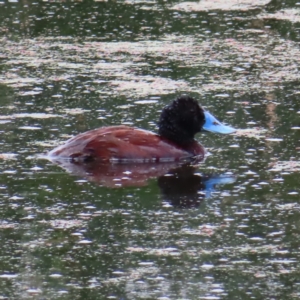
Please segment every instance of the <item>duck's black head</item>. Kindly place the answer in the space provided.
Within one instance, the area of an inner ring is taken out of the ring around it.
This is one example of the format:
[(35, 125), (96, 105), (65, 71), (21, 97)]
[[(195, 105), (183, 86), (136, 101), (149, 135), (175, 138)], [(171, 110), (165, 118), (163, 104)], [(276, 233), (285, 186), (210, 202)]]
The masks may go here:
[(205, 122), (205, 117), (203, 108), (199, 104), (196, 100), (191, 97), (187, 96), (180, 96), (170, 104), (164, 108), (161, 114), (160, 119), (158, 124), (159, 128), (159, 134), (164, 137), (178, 144), (183, 145), (187, 144), (193, 141), (196, 133), (200, 132)]

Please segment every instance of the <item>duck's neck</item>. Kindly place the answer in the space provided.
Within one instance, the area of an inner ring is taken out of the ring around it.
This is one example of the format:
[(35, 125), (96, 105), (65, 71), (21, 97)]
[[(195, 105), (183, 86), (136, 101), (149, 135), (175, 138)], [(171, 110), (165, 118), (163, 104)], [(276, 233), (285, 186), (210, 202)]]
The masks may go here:
[(163, 111), (162, 113), (158, 124), (159, 128), (158, 132), (160, 136), (173, 142), (181, 146), (186, 146), (194, 142), (194, 133), (189, 132), (184, 129), (184, 128), (180, 127), (166, 111)]

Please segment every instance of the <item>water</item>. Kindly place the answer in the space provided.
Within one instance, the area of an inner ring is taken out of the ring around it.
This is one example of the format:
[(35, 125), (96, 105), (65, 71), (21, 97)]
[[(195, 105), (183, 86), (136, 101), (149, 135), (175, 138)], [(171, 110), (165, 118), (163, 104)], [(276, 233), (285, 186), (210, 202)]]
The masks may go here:
[[(0, 54), (0, 128), (1, 136), (0, 165), (1, 258), (0, 271), (0, 297), (8, 299), (300, 299), (299, 272), (300, 209), (299, 202), (299, 56), (299, 4), (295, 1), (232, 1), (177, 2), (173, 1), (86, 1), (82, 2), (12, 1), (1, 3)], [(75, 170), (54, 164), (37, 156), (48, 151), (75, 134), (100, 126), (126, 124), (155, 131), (160, 110), (178, 95), (186, 92), (194, 97), (221, 120), (239, 129), (235, 135), (200, 134), (196, 136), (212, 155), (194, 169), (166, 164), (150, 168), (139, 166), (112, 166), (107, 169)], [(129, 177), (135, 183), (127, 185)]]

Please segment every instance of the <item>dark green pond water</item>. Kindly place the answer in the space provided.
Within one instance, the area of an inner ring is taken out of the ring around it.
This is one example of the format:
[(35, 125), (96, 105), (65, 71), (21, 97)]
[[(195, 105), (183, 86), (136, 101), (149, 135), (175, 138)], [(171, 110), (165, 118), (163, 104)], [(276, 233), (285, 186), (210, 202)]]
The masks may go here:
[[(0, 299), (222, 299), (300, 299), (300, 207), (299, 202), (300, 98), (300, 3), (296, 1), (245, 0), (185, 2), (155, 0), (151, 1), (25, 1), (11, 0), (0, 2), (0, 165)], [(101, 126), (124, 124), (157, 131), (156, 123), (162, 108), (180, 94), (190, 94), (220, 119), (239, 130), (230, 136), (202, 133), (196, 137), (212, 154), (194, 169), (188, 167), (170, 171), (175, 166), (113, 166), (105, 170), (65, 169), (39, 157), (71, 136)], [(138, 173), (133, 185), (128, 183), (127, 175)]]

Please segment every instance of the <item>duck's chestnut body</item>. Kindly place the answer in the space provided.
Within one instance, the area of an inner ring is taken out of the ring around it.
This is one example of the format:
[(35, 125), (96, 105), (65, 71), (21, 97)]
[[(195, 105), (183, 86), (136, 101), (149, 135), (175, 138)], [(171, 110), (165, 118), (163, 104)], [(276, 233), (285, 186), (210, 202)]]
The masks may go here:
[[(203, 108), (199, 106), (198, 102), (192, 98), (187, 96), (181, 96), (175, 100), (168, 106), (163, 109), (159, 122), (159, 134), (144, 130), (126, 126), (117, 126), (105, 127), (89, 131), (78, 135), (68, 140), (65, 144), (54, 149), (49, 153), (50, 157), (61, 158), (68, 158), (75, 162), (97, 161), (122, 163), (139, 162), (143, 163), (148, 162), (166, 162), (186, 160), (195, 157), (202, 159), (205, 154), (205, 150), (203, 146), (194, 139), (194, 134), (200, 132), (206, 121), (206, 113)], [(214, 124), (209, 126), (224, 126), (216, 120), (213, 122), (209, 121)], [(211, 115), (207, 115), (209, 119)]]
[(198, 158), (203, 158), (205, 154), (205, 150), (203, 146), (194, 140), (183, 146), (181, 146), (163, 137), (148, 131), (126, 126), (112, 126), (110, 127), (105, 127), (89, 131), (78, 135), (70, 139), (63, 145), (56, 148), (49, 153), (50, 156), (65, 158), (70, 158), (75, 161), (87, 161), (94, 160), (106, 162), (117, 162), (121, 163), (132, 162), (167, 162), (184, 160), (196, 156), (201, 156)]

